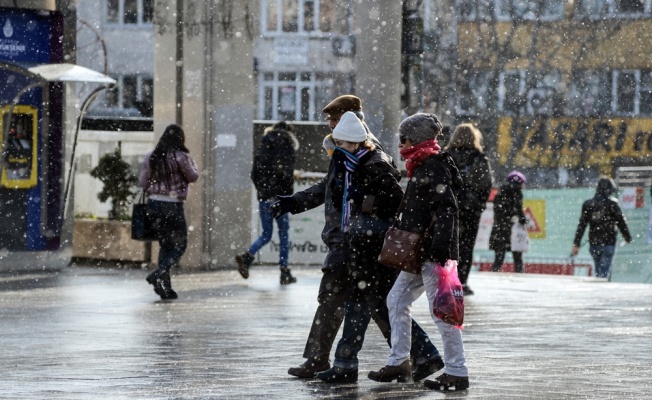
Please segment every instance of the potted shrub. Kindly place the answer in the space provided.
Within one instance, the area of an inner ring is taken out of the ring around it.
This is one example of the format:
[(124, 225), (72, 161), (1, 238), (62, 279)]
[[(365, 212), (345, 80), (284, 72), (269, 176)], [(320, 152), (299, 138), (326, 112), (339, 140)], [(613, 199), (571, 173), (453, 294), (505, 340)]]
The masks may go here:
[(149, 261), (150, 255), (150, 243), (131, 240), (130, 207), (136, 193), (134, 187), (137, 182), (137, 178), (131, 171), (131, 166), (122, 159), (119, 146), (114, 152), (106, 154), (99, 159), (97, 166), (90, 171), (91, 176), (103, 182), (103, 189), (98, 195), (98, 199), (102, 202), (111, 201), (111, 209), (108, 214), (108, 219), (80, 220), (75, 220), (73, 247), (73, 253), (75, 257), (96, 259), (129, 261)]

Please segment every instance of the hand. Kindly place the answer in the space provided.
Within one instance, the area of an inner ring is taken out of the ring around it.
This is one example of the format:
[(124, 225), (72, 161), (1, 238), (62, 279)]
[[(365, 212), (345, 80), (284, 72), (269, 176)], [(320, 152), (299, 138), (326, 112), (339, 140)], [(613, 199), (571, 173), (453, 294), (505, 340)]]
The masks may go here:
[(573, 246), (571, 252), (571, 256), (576, 256), (579, 252), (579, 247), (577, 246)]
[(277, 201), (270, 205), (269, 210), (270, 215), (274, 218), (278, 218), (291, 211), (295, 208), (296, 204), (296, 200), (291, 196), (278, 196)]
[(440, 250), (433, 250), (433, 253), (432, 253), (434, 261), (442, 266), (444, 266), (448, 260), (449, 258), (448, 252)]
[(523, 217), (519, 219), (519, 223), (522, 225), (526, 225), (527, 223), (527, 219), (524, 217)]
[(364, 198), (364, 187), (358, 186), (350, 186), (347, 192), (347, 196), (346, 200), (351, 201), (357, 204), (362, 203), (362, 202)]

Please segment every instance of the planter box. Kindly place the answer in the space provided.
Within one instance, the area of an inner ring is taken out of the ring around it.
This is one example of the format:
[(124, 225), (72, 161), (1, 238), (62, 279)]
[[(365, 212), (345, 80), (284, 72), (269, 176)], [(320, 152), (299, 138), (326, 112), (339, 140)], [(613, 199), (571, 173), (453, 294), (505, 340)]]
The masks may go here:
[(131, 239), (131, 222), (121, 221), (95, 220), (87, 219), (77, 219), (74, 221), (73, 240), (73, 257), (79, 258), (140, 262), (149, 262), (151, 257), (151, 242), (136, 241)]

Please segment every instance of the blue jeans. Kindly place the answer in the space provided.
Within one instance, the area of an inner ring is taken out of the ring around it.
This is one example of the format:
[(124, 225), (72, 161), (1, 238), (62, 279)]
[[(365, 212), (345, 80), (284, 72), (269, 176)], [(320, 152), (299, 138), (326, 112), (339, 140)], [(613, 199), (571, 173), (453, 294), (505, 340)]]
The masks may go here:
[[(393, 286), (398, 275), (398, 271), (375, 262), (375, 257), (369, 258), (353, 253), (352, 264), (349, 269), (350, 274), (347, 293), (344, 306), (345, 312), (342, 336), (337, 346), (333, 366), (348, 369), (358, 369), (357, 355), (363, 346), (366, 330), (372, 317), (391, 347), (391, 331), (390, 318), (387, 306), (387, 296)], [(429, 338), (427, 334), (415, 321), (411, 319), (411, 339), (410, 354), (417, 364), (424, 363), (440, 356), (439, 352)], [(358, 285), (362, 282), (369, 283), (364, 285)]]
[(608, 277), (615, 252), (615, 245), (590, 245), (589, 251), (594, 260), (595, 268), (595, 273), (597, 277)]
[(158, 271), (162, 273), (168, 273), (171, 267), (178, 266), (180, 259), (185, 252), (187, 245), (187, 227), (185, 219), (183, 203), (179, 202), (169, 202), (148, 200), (149, 208), (155, 217), (156, 221), (156, 226), (160, 248), (158, 260)]
[[(260, 236), (250, 247), (248, 251), (252, 255), (256, 254), (259, 250), (271, 240), (273, 232), (273, 223), (274, 219), (269, 212), (269, 208), (273, 201), (259, 201), (259, 213), (263, 230), (262, 234)], [(288, 266), (289, 244), (289, 218), (288, 214), (286, 214), (276, 220), (278, 228), (280, 247), (279, 265), (282, 269)]]

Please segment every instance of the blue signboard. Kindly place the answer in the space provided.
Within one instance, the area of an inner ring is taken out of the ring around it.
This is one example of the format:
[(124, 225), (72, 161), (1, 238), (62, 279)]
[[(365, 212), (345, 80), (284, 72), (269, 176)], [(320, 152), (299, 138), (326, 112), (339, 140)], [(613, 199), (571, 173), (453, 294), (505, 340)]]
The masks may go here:
[(51, 24), (49, 15), (38, 12), (27, 10), (5, 9), (0, 9), (0, 60), (21, 63), (50, 63), (50, 40)]

